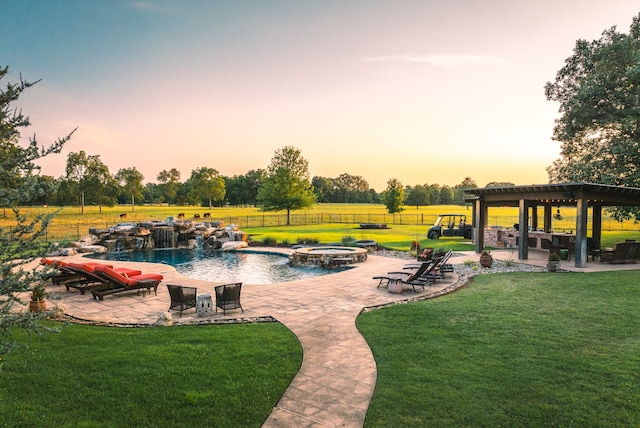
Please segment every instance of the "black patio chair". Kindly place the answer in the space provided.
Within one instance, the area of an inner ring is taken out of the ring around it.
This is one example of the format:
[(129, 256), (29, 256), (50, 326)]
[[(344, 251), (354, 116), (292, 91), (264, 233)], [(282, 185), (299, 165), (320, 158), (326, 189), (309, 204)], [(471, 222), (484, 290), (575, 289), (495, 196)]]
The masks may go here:
[(241, 287), (243, 283), (232, 283), (218, 286), (215, 287), (216, 301), (216, 313), (219, 307), (223, 310), (223, 314), (226, 315), (226, 309), (240, 309), (243, 313), (243, 309), (240, 302)]
[(168, 284), (167, 286), (170, 294), (171, 302), (170, 306), (169, 311), (174, 310), (179, 310), (182, 317), (182, 311), (192, 308), (196, 308), (196, 300), (197, 288), (193, 287), (189, 287), (177, 285)]

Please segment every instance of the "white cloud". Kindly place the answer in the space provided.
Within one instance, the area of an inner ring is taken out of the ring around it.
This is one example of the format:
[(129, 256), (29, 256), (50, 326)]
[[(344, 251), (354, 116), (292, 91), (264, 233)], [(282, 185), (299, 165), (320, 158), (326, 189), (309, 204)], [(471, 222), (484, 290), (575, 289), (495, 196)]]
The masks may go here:
[(446, 67), (472, 65), (483, 64), (489, 64), (501, 62), (500, 58), (483, 55), (471, 55), (449, 54), (419, 55), (393, 55), (374, 57), (370, 57), (363, 59), (367, 62), (390, 62), (397, 63), (424, 64), (434, 66), (441, 66)]

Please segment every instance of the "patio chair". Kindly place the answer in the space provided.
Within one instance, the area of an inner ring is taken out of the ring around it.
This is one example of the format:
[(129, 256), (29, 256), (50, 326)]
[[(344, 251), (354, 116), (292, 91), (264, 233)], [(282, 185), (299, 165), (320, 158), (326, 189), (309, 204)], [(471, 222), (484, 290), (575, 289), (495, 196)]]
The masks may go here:
[(90, 289), (94, 299), (98, 298), (101, 302), (106, 294), (107, 295), (134, 290), (140, 291), (146, 289), (150, 292), (152, 288), (157, 296), (157, 288), (159, 284), (163, 279), (163, 275), (151, 273), (130, 276), (122, 274), (111, 268), (105, 267), (101, 268), (101, 275), (108, 281), (99, 288)]
[(240, 309), (243, 313), (243, 309), (240, 302), (241, 289), (242, 283), (232, 283), (218, 286), (215, 287), (216, 301), (216, 313), (219, 307), (223, 310), (223, 315), (226, 315), (226, 309)]
[(181, 317), (183, 311), (192, 308), (196, 307), (197, 287), (189, 287), (177, 285), (167, 284), (171, 301), (169, 311), (174, 310), (179, 310)]

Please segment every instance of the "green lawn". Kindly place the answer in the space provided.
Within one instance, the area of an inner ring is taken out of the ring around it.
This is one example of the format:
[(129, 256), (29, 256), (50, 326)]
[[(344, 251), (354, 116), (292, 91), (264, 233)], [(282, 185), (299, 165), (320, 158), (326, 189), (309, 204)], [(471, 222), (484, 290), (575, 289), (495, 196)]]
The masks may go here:
[[(371, 311), (360, 316), (356, 323), (373, 350), (378, 370), (376, 389), (366, 418), (366, 426), (603, 426), (640, 426), (640, 321), (637, 316), (640, 299), (637, 270), (624, 272), (547, 274), (531, 273), (480, 275), (466, 288), (441, 298)], [(295, 336), (280, 323), (142, 328), (116, 328), (69, 325), (61, 333), (38, 336), (16, 332), (18, 343), (27, 344), (0, 358), (0, 420), (8, 426), (261, 426), (301, 365), (302, 350)]]
[(605, 427), (640, 426), (640, 322), (637, 312), (640, 302), (638, 275), (636, 271), (583, 274), (537, 274), (527, 273), (484, 275), (477, 277), (469, 287), (442, 298), (368, 312), (358, 318), (357, 324), (372, 348), (378, 368), (377, 386), (366, 420), (367, 427), (412, 426), (584, 426)]
[(27, 344), (0, 358), (0, 426), (64, 426), (107, 427), (141, 426), (168, 427), (185, 426), (260, 427), (299, 369), (302, 359), (302, 350), (297, 338), (279, 323), (184, 326), (147, 328), (116, 328), (70, 325), (57, 334), (24, 336), (24, 332), (16, 332), (20, 344)]

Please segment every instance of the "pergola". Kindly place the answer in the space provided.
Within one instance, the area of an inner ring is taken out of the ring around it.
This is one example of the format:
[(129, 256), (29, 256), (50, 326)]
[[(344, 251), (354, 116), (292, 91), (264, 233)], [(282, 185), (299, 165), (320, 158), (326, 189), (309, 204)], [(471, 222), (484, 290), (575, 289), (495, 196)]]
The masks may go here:
[(551, 184), (478, 188), (466, 189), (465, 193), (473, 195), (474, 201), (473, 222), (475, 230), (475, 252), (480, 253), (484, 246), (484, 229), (487, 224), (488, 207), (519, 206), (519, 222), (518, 253), (519, 259), (528, 260), (528, 245), (529, 231), (527, 225), (531, 224), (531, 230), (538, 230), (538, 206), (544, 206), (543, 231), (551, 232), (552, 207), (568, 206), (577, 208), (575, 246), (575, 267), (585, 267), (587, 262), (587, 232), (588, 208), (592, 206), (592, 237), (595, 242), (601, 242), (602, 208), (610, 206), (640, 206), (640, 188), (615, 186), (589, 183), (567, 183), (563, 184)]

